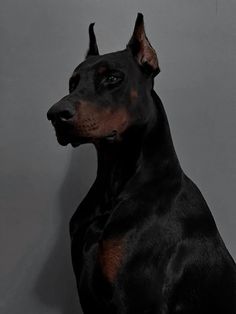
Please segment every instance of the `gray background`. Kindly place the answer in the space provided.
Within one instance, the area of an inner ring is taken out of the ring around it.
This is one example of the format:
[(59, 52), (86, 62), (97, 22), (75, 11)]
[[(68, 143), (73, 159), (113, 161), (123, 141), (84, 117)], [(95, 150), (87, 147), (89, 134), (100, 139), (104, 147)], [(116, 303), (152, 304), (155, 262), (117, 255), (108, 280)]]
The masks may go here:
[(3, 0), (0, 16), (1, 25), (1, 103), (0, 126), (1, 130), (0, 153), (1, 194), (0, 241), (1, 248), (0, 269), (0, 310), (1, 314), (48, 313), (76, 314), (80, 312), (75, 283), (71, 265), (68, 223), (70, 217), (94, 180), (96, 171), (96, 158), (94, 148), (88, 144), (74, 151), (71, 147), (63, 148), (57, 144), (52, 127), (46, 119), (46, 112), (51, 105), (67, 93), (69, 77), (74, 67), (82, 61), (88, 44), (87, 27), (90, 22), (96, 21), (96, 31), (101, 52), (109, 52), (124, 48), (132, 32), (137, 11), (144, 12), (147, 34), (153, 46), (157, 49), (162, 72), (156, 79), (156, 91), (163, 100), (168, 116), (176, 149), (181, 163), (185, 171), (199, 186), (211, 209), (223, 238), (232, 256), (236, 257), (236, 222), (235, 205), (236, 169), (235, 165), (236, 155), (235, 141), (236, 133), (236, 91), (235, 87), (236, 71), (236, 0), (210, 0), (206, 1), (192, 0), (120, 1), (62, 0)]

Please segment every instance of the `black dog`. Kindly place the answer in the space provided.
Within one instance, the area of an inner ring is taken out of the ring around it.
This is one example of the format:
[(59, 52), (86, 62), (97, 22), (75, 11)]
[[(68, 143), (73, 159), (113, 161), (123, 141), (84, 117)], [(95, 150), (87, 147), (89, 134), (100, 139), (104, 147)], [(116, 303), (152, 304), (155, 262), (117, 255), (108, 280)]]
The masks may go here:
[(153, 79), (160, 71), (156, 54), (145, 34), (142, 14), (138, 14), (133, 35), (125, 50), (99, 56), (92, 23), (89, 28), (90, 44), (86, 59), (74, 71), (69, 84), (70, 93), (53, 106), (48, 112), (48, 116), (55, 128), (58, 142), (63, 145), (70, 143), (74, 146), (84, 143), (94, 143), (97, 150), (98, 160), (97, 179), (71, 219), (70, 230), (72, 245), (72, 260), (81, 303), (84, 313), (123, 314), (236, 314), (236, 267), (220, 236), (213, 218), (202, 195), (196, 186), (183, 172), (178, 161), (173, 145), (166, 115), (160, 99), (153, 90)]

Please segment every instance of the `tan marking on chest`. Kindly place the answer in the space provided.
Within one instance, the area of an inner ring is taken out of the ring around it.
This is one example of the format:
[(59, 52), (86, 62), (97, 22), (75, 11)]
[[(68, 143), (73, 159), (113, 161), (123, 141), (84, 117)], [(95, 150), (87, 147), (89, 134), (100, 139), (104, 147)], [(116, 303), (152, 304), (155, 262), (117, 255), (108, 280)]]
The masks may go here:
[(103, 240), (99, 245), (99, 250), (98, 254), (99, 262), (101, 268), (104, 275), (108, 280), (109, 282), (113, 283), (115, 280), (118, 272), (122, 263), (124, 255), (124, 244), (122, 240), (123, 239), (111, 239), (107, 240)]

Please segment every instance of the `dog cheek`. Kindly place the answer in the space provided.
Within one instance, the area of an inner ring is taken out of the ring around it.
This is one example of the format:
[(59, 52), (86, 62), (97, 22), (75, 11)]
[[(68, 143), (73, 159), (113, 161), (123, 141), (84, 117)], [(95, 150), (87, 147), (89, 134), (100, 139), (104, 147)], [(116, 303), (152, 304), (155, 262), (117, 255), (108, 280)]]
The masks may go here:
[(129, 117), (128, 113), (125, 109), (121, 109), (119, 110), (114, 112), (107, 115), (104, 120), (102, 124), (101, 123), (101, 128), (104, 130), (101, 132), (107, 134), (115, 130), (120, 134), (125, 131), (125, 130), (128, 126), (129, 122)]

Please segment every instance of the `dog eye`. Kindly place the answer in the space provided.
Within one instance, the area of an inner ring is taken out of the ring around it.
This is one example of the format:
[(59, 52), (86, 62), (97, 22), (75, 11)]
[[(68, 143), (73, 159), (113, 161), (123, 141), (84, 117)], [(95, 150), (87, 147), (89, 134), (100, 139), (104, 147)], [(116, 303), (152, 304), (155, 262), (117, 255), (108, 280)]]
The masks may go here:
[(113, 75), (111, 75), (106, 78), (106, 82), (111, 83), (113, 83), (119, 80), (120, 78)]
[(122, 73), (118, 72), (117, 73), (113, 73), (109, 74), (102, 79), (101, 84), (105, 86), (111, 86), (115, 85), (119, 83), (123, 80), (123, 76)]

